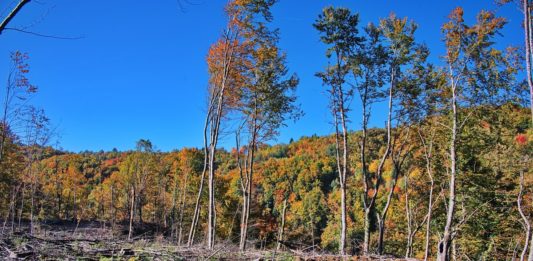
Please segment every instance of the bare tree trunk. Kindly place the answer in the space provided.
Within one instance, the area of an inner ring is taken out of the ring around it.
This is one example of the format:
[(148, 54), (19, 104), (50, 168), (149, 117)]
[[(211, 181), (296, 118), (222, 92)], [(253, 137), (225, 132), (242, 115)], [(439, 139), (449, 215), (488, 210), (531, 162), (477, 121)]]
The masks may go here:
[(432, 156), (433, 150), (433, 133), (432, 133), (428, 145), (419, 128), (418, 132), (419, 136), (423, 149), (426, 162), (426, 171), (428, 176), (430, 180), (430, 189), (429, 194), (427, 216), (426, 231), (425, 240), (424, 257), (424, 261), (427, 261), (429, 256), (430, 245), (431, 227), (431, 223), (433, 203), (434, 181), (432, 168), (431, 163)]
[(178, 246), (182, 245), (181, 244), (182, 238), (183, 222), (185, 209), (186, 193), (187, 186), (188, 182), (188, 174), (185, 174), (185, 178), (184, 183), (182, 190), (180, 209), (179, 225), (178, 238)]
[(281, 243), (284, 239), (284, 235), (285, 221), (287, 205), (287, 198), (286, 196), (283, 202), (283, 205), (281, 217), (281, 223), (278, 234), (278, 240), (276, 250), (279, 251), (281, 247)]
[(34, 208), (35, 202), (34, 204), (35, 196), (35, 177), (33, 177), (31, 183), (31, 197), (30, 216), (30, 235), (33, 235), (34, 233)]
[(391, 149), (391, 140), (392, 116), (393, 96), (393, 92), (395, 85), (395, 75), (391, 69), (391, 85), (389, 89), (388, 105), (387, 128), (387, 138), (386, 149), (382, 156), (376, 172), (376, 181), (374, 185), (374, 189), (373, 193), (369, 202), (368, 202), (366, 194), (368, 191), (368, 179), (364, 177), (365, 189), (364, 201), (365, 217), (364, 238), (363, 251), (364, 255), (369, 255), (370, 229), (370, 222), (371, 214), (374, 212), (375, 204), (380, 186), (383, 170), (384, 164), (390, 153)]
[[(252, 187), (253, 171), (255, 152), (257, 141), (257, 136), (258, 128), (257, 123), (255, 118), (253, 121), (252, 129), (251, 138), (248, 145), (245, 161), (244, 172), (244, 177), (243, 177), (241, 164), (239, 162), (239, 167), (241, 178), (241, 188), (243, 191), (243, 203), (241, 221), (241, 228), (239, 248), (240, 251), (245, 251), (247, 246), (247, 242), (248, 226), (250, 211), (250, 205), (252, 193)], [(237, 152), (237, 161), (240, 162), (239, 156), (239, 152)], [(237, 146), (239, 149), (239, 138), (237, 138)], [(237, 135), (239, 137), (239, 131)]]
[(77, 194), (75, 190), (74, 189), (73, 204), (73, 217), (74, 219), (78, 219), (77, 206), (76, 202), (77, 200)]
[(452, 121), (451, 138), (449, 150), (450, 150), (450, 164), (451, 162), (450, 170), (449, 189), (448, 208), (445, 227), (444, 228), (444, 232), (438, 246), (438, 251), (437, 260), (442, 261), (449, 261), (452, 228), (455, 210), (455, 194), (456, 184), (455, 186), (457, 169), (456, 162), (456, 153), (457, 127), (457, 101), (456, 86), (452, 75), (452, 84), (451, 88), (452, 94), (452, 100), (451, 104), (452, 108)]
[(531, 73), (532, 67), (532, 62), (531, 60), (532, 56), (531, 43), (532, 39), (531, 30), (531, 22), (530, 5), (529, 0), (521, 0), (523, 5), (524, 19), (523, 25), (524, 27), (525, 44), (526, 58), (526, 66), (527, 80), (530, 91), (530, 102), (531, 118), (533, 123), (533, 81)]
[(204, 184), (205, 177), (206, 171), (207, 173), (209, 154), (207, 140), (207, 132), (209, 125), (209, 120), (211, 116), (210, 113), (211, 109), (208, 107), (208, 114), (205, 121), (204, 128), (204, 164), (202, 172), (201, 177), (200, 183), (196, 199), (195, 207), (193, 215), (187, 243), (187, 246), (190, 247), (194, 242), (194, 237), (198, 222), (200, 209), (200, 202)]
[(13, 194), (11, 205), (11, 233), (15, 232), (14, 231), (14, 228), (16, 212), (16, 195), (17, 195), (20, 188), (20, 185), (18, 185)]
[[(406, 176), (404, 182), (405, 180), (405, 210), (407, 218), (407, 242), (405, 254), (405, 258), (408, 259), (413, 255), (413, 246), (416, 233), (418, 232), (425, 222), (425, 219), (421, 222), (415, 226), (413, 226), (413, 214), (411, 210), (409, 195), (409, 178), (410, 177)], [(429, 217), (427, 216), (427, 214), (425, 218)]]
[[(333, 104), (332, 110), (333, 114), (335, 129), (335, 143), (337, 167), (341, 196), (340, 204), (341, 224), (339, 239), (339, 255), (345, 255), (346, 235), (347, 226), (346, 225), (346, 182), (348, 158), (348, 143), (347, 138), (348, 133), (346, 125), (346, 114), (344, 100), (344, 92), (342, 84), (343, 77), (340, 70), (343, 58), (338, 48), (336, 51), (337, 79), (339, 83), (331, 86), (332, 88), (331, 92)], [(342, 133), (339, 129), (339, 123), (341, 125)]]
[(174, 184), (172, 200), (171, 215), (171, 238), (175, 238), (176, 234), (175, 235), (176, 216), (176, 210), (177, 194), (178, 186), (177, 169), (174, 175)]
[(114, 186), (112, 183), (111, 188), (111, 206), (113, 211), (112, 222), (112, 228), (114, 231), (116, 220), (116, 211), (114, 193)]
[(128, 240), (131, 240), (133, 232), (133, 221), (135, 213), (135, 208), (134, 210), (135, 204), (135, 193), (133, 185), (131, 188), (131, 203), (129, 219), (129, 225)]
[(520, 261), (524, 261), (528, 248), (531, 231), (531, 225), (528, 219), (524, 213), (523, 211), (522, 204), (522, 199), (524, 187), (524, 174), (522, 170), (520, 174), (519, 195), (518, 193), (517, 202), (518, 210), (522, 219), (524, 223), (525, 240), (523, 249), (520, 257)]
[(248, 186), (247, 184), (246, 189), (246, 190), (243, 195), (243, 200), (241, 222), (241, 227), (240, 238), (239, 249), (243, 252), (246, 248), (246, 243), (248, 226), (247, 219), (248, 221), (249, 207)]
[(527, 257), (527, 261), (533, 261), (533, 234), (529, 240), (529, 256)]
[(362, 135), (360, 145), (360, 154), (362, 167), (363, 187), (364, 189), (362, 199), (363, 197), (364, 221), (364, 227), (363, 250), (364, 255), (368, 254), (369, 250), (370, 232), (370, 209), (368, 205), (368, 193), (369, 191), (368, 182), (369, 177), (368, 177), (366, 161), (366, 148), (367, 132), (367, 128), (368, 118), (366, 110), (367, 103), (365, 95), (362, 99), (363, 107), (363, 114)]
[(230, 71), (233, 59), (234, 44), (232, 41), (232, 32), (228, 29), (225, 35), (225, 41), (226, 47), (224, 52), (223, 71), (223, 76), (220, 85), (220, 90), (218, 93), (216, 110), (213, 115), (213, 124), (211, 129), (209, 161), (208, 188), (209, 193), (208, 214), (208, 226), (207, 239), (208, 249), (213, 249), (215, 240), (216, 228), (216, 211), (215, 188), (214, 180), (215, 178), (215, 156), (219, 135), (221, 120), (223, 116), (224, 102), (225, 102), (226, 82), (229, 76)]
[(431, 227), (432, 210), (433, 206), (433, 202), (434, 182), (433, 178), (430, 173), (429, 175), (431, 176), (429, 196), (428, 203), (427, 219), (426, 228), (424, 257), (424, 261), (427, 261), (429, 256), (430, 245)]
[(407, 239), (406, 252), (405, 257), (408, 258), (412, 255), (413, 236), (414, 236), (412, 225), (412, 215), (410, 207), (409, 194), (409, 184), (408, 175), (406, 175), (404, 181), (406, 194), (405, 195), (405, 202), (406, 215), (407, 223)]
[[(386, 204), (383, 210), (382, 211), (381, 216), (378, 215), (379, 234), (378, 241), (378, 254), (383, 254), (384, 244), (385, 223), (390, 205), (391, 204), (394, 193), (395, 188), (396, 188), (398, 177), (400, 174), (400, 170), (401, 166), (394, 166), (394, 178), (392, 182), (392, 185), (389, 191)], [(406, 185), (406, 189), (407, 191), (407, 187)]]
[(408, 175), (405, 175), (404, 183), (405, 185), (405, 215), (407, 218), (407, 243), (405, 253), (405, 258), (410, 258), (413, 250), (413, 222), (411, 219), (411, 208), (409, 205), (409, 179)]
[[(4, 233), (5, 228), (6, 228), (9, 217), (14, 210), (15, 199), (16, 195), (18, 189), (17, 189), (14, 187), (13, 186), (11, 194), (12, 193), (10, 202), (8, 210), (4, 219), (4, 221), (2, 229), (2, 233)], [(14, 217), (15, 214), (13, 213), (12, 216)], [(12, 233), (13, 231), (13, 227), (11, 231)], [(13, 224), (13, 221), (12, 222)]]
[(21, 227), (21, 221), (24, 208), (24, 201), (26, 186), (26, 184), (25, 183), (22, 187), (21, 194), (21, 203), (18, 215), (18, 228), (20, 231)]
[[(527, 64), (528, 82), (530, 89), (530, 103), (532, 118), (532, 124), (533, 122), (533, 86), (531, 72), (532, 61), (531, 61), (533, 45), (533, 29), (531, 15), (531, 5), (530, 0), (523, 0), (524, 2), (525, 24), (527, 29), (526, 36), (526, 53), (529, 60)], [(533, 261), (533, 233), (529, 233), (532, 234), (530, 240), (530, 246), (528, 258), (528, 261)]]
[[(241, 232), (239, 248), (241, 251), (245, 251), (247, 246), (246, 245), (247, 242), (248, 226), (250, 211), (251, 193), (253, 173), (253, 159), (255, 152), (255, 142), (253, 141), (250, 144), (251, 148), (249, 154), (247, 155), (248, 161), (247, 167), (245, 171), (247, 176), (246, 181), (247, 179), (245, 190), (243, 194), (243, 211), (241, 221)], [(252, 139), (255, 140), (255, 132)]]
[[(217, 144), (213, 144), (210, 149), (209, 169), (208, 182), (209, 199), (208, 206), (208, 224), (207, 243), (208, 249), (213, 249), (214, 245), (215, 223), (214, 225), (215, 215), (215, 199), (214, 174), (215, 176), (214, 165), (216, 145)], [(218, 134), (215, 135), (218, 136)]]

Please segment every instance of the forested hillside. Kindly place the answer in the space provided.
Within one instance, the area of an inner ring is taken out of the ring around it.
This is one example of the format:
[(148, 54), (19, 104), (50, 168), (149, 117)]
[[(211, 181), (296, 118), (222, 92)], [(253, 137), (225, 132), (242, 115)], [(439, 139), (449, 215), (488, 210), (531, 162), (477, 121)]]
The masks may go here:
[[(451, 11), (447, 21), (441, 28), (446, 53), (435, 54), (416, 36), (417, 22), (393, 14), (374, 21), (361, 21), (358, 13), (346, 8), (325, 7), (312, 24), (325, 51), (308, 55), (326, 56), (328, 61), (316, 75), (323, 83), (323, 92), (330, 104), (323, 110), (330, 115), (332, 135), (303, 137), (285, 144), (275, 142), (281, 128), (303, 116), (296, 90), (301, 87), (296, 68), (288, 68), (287, 55), (279, 46), (279, 28), (274, 27), (271, 9), (277, 1), (255, 0), (232, 0), (226, 5), (227, 26), (207, 53), (208, 83), (206, 103), (203, 146), (162, 152), (148, 138), (132, 142), (132, 150), (71, 153), (52, 146), (54, 131), (43, 111), (31, 105), (31, 97), (40, 93), (29, 77), (29, 55), (18, 51), (11, 53), (12, 66), (6, 85), (0, 125), (0, 218), (3, 222), (0, 242), (10, 258), (24, 253), (14, 239), (22, 234), (33, 240), (44, 237), (51, 225), (69, 224), (74, 226), (72, 235), (89, 223), (125, 242), (133, 242), (149, 234), (154, 240), (183, 249), (206, 249), (205, 258), (212, 258), (223, 249), (246, 251), (273, 251), (272, 260), (278, 253), (348, 256), (383, 256), (429, 260), (533, 260), (533, 191), (532, 160), (533, 144), (531, 58), (531, 22), (524, 22), (525, 46), (502, 46), (497, 43), (507, 20), (492, 11), (481, 11), (472, 23), (464, 21), (465, 10), (459, 7)], [(530, 1), (517, 1), (523, 4), (525, 21), (530, 21)], [(235, 144), (223, 149), (219, 143), (223, 138)], [(440, 57), (439, 64), (430, 63), (430, 54)]]
[[(199, 222), (191, 237), (191, 226), (197, 202), (197, 193), (201, 183), (204, 157), (202, 149), (189, 148), (167, 153), (153, 151), (149, 142), (139, 140), (137, 150), (125, 152), (104, 152), (66, 153), (45, 148), (29, 169), (25, 168), (25, 157), (19, 157), (12, 166), (4, 169), (2, 205), (7, 206), (3, 212), (5, 231), (16, 230), (22, 221), (29, 220), (33, 212), (34, 229), (38, 229), (41, 222), (64, 220), (76, 222), (94, 220), (108, 227), (123, 225), (135, 236), (137, 227), (146, 230), (144, 223), (176, 244), (196, 244), (205, 241), (208, 196), (205, 189), (199, 200)], [(459, 165), (457, 225), (455, 244), (456, 255), (474, 258), (491, 257), (500, 260), (516, 256), (523, 246), (525, 232), (516, 203), (521, 191), (523, 196), (523, 210), (529, 217), (531, 210), (530, 198), (533, 180), (529, 174), (520, 184), (520, 176), (528, 168), (527, 154), (531, 151), (532, 141), (528, 132), (529, 110), (513, 105), (507, 104), (490, 110), (494, 112), (489, 115), (485, 110), (468, 122), (469, 132), (463, 135), (464, 148), (460, 152)], [(252, 192), (249, 236), (252, 248), (276, 248), (278, 244), (293, 248), (309, 247), (334, 252), (338, 251), (340, 191), (336, 164), (334, 138), (312, 136), (286, 144), (271, 146), (263, 145), (258, 149)], [(383, 252), (400, 256), (423, 257), (426, 249), (426, 235), (429, 231), (429, 255), (435, 255), (435, 247), (445, 220), (448, 176), (444, 167), (447, 162), (447, 139), (439, 134), (447, 130), (437, 122), (443, 119), (436, 117), (398, 133), (393, 143), (399, 148), (395, 154), (401, 160), (389, 159), (384, 163), (381, 189), (376, 201), (376, 212), (383, 220)], [(236, 160), (236, 151), (218, 150), (215, 162), (217, 169), (215, 174), (217, 229), (216, 240), (223, 242), (227, 240), (235, 242), (239, 235), (241, 203), (241, 182)], [(364, 229), (364, 213), (361, 198), (364, 192), (357, 142), (361, 137), (362, 132), (350, 132), (348, 136), (350, 147), (354, 148), (350, 161), (352, 174), (347, 183), (347, 252), (360, 253)], [(386, 132), (382, 129), (368, 129), (369, 175), (375, 177), (379, 162), (379, 154), (385, 150)], [(381, 236), (377, 217), (371, 227), (371, 247), (376, 247)], [(428, 216), (429, 204), (433, 213)]]

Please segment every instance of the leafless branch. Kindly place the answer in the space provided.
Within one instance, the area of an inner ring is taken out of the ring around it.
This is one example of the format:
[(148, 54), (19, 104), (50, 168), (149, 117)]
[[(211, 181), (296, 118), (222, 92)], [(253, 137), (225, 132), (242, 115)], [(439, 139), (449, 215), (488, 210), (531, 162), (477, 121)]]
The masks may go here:
[(70, 37), (51, 35), (34, 32), (16, 28), (7, 27), (3, 29), (6, 30), (16, 31), (19, 32), (36, 36), (40, 37), (57, 39), (64, 40), (77, 40), (82, 39), (85, 37), (83, 36)]
[(26, 4), (30, 2), (30, 0), (21, 0), (15, 7), (0, 24), (0, 34), (1, 34), (9, 23)]

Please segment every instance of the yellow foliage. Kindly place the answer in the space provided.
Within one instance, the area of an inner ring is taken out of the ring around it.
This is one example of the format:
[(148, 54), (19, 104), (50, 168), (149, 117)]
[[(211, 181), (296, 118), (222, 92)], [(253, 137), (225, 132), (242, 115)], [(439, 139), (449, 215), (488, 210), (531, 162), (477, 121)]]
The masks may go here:
[(376, 161), (372, 161), (368, 167), (368, 169), (369, 171), (374, 173), (376, 172), (378, 168), (379, 162), (378, 160), (374, 160)]

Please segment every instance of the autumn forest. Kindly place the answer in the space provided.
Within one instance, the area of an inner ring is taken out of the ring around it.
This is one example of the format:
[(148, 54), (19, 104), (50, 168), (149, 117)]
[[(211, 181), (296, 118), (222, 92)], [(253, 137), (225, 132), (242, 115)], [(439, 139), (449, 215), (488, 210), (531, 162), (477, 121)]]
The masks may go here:
[[(9, 58), (11, 66), (0, 92), (0, 258), (35, 260), (75, 260), (80, 257), (89, 257), (93, 260), (120, 260), (133, 257), (137, 260), (214, 259), (245, 259), (280, 260), (360, 257), (429, 260), (533, 260), (533, 149), (532, 2), (528, 0), (501, 0), (494, 5), (515, 5), (523, 18), (522, 37), (516, 46), (502, 46), (498, 42), (508, 20), (490, 9), (474, 14), (460, 7), (450, 10), (447, 21), (439, 27), (445, 52), (435, 54), (416, 34), (419, 25), (410, 18), (392, 14), (369, 21), (363, 20), (355, 9), (325, 5), (312, 24), (324, 51), (307, 55), (325, 57), (327, 61), (315, 75), (322, 83), (322, 92), (315, 93), (327, 98), (330, 105), (321, 109), (328, 115), (333, 134), (305, 136), (286, 143), (276, 142), (281, 129), (305, 115), (296, 92), (301, 86), (297, 68), (290, 68), (287, 57), (291, 55), (280, 47), (280, 34), (271, 11), (278, 0), (229, 0), (225, 7), (226, 25), (205, 55), (209, 78), (205, 88), (195, 87), (196, 91), (205, 93), (205, 103), (202, 147), (161, 151), (146, 137), (137, 141), (134, 150), (69, 153), (53, 145), (57, 131), (43, 109), (31, 103), (42, 87), (31, 79), (31, 53), (13, 49)], [(21, 0), (0, 23), (0, 41), (11, 20), (25, 11), (27, 0)], [(230, 140), (231, 146), (220, 146), (221, 139)], [(475, 20), (464, 19), (475, 14)]]

